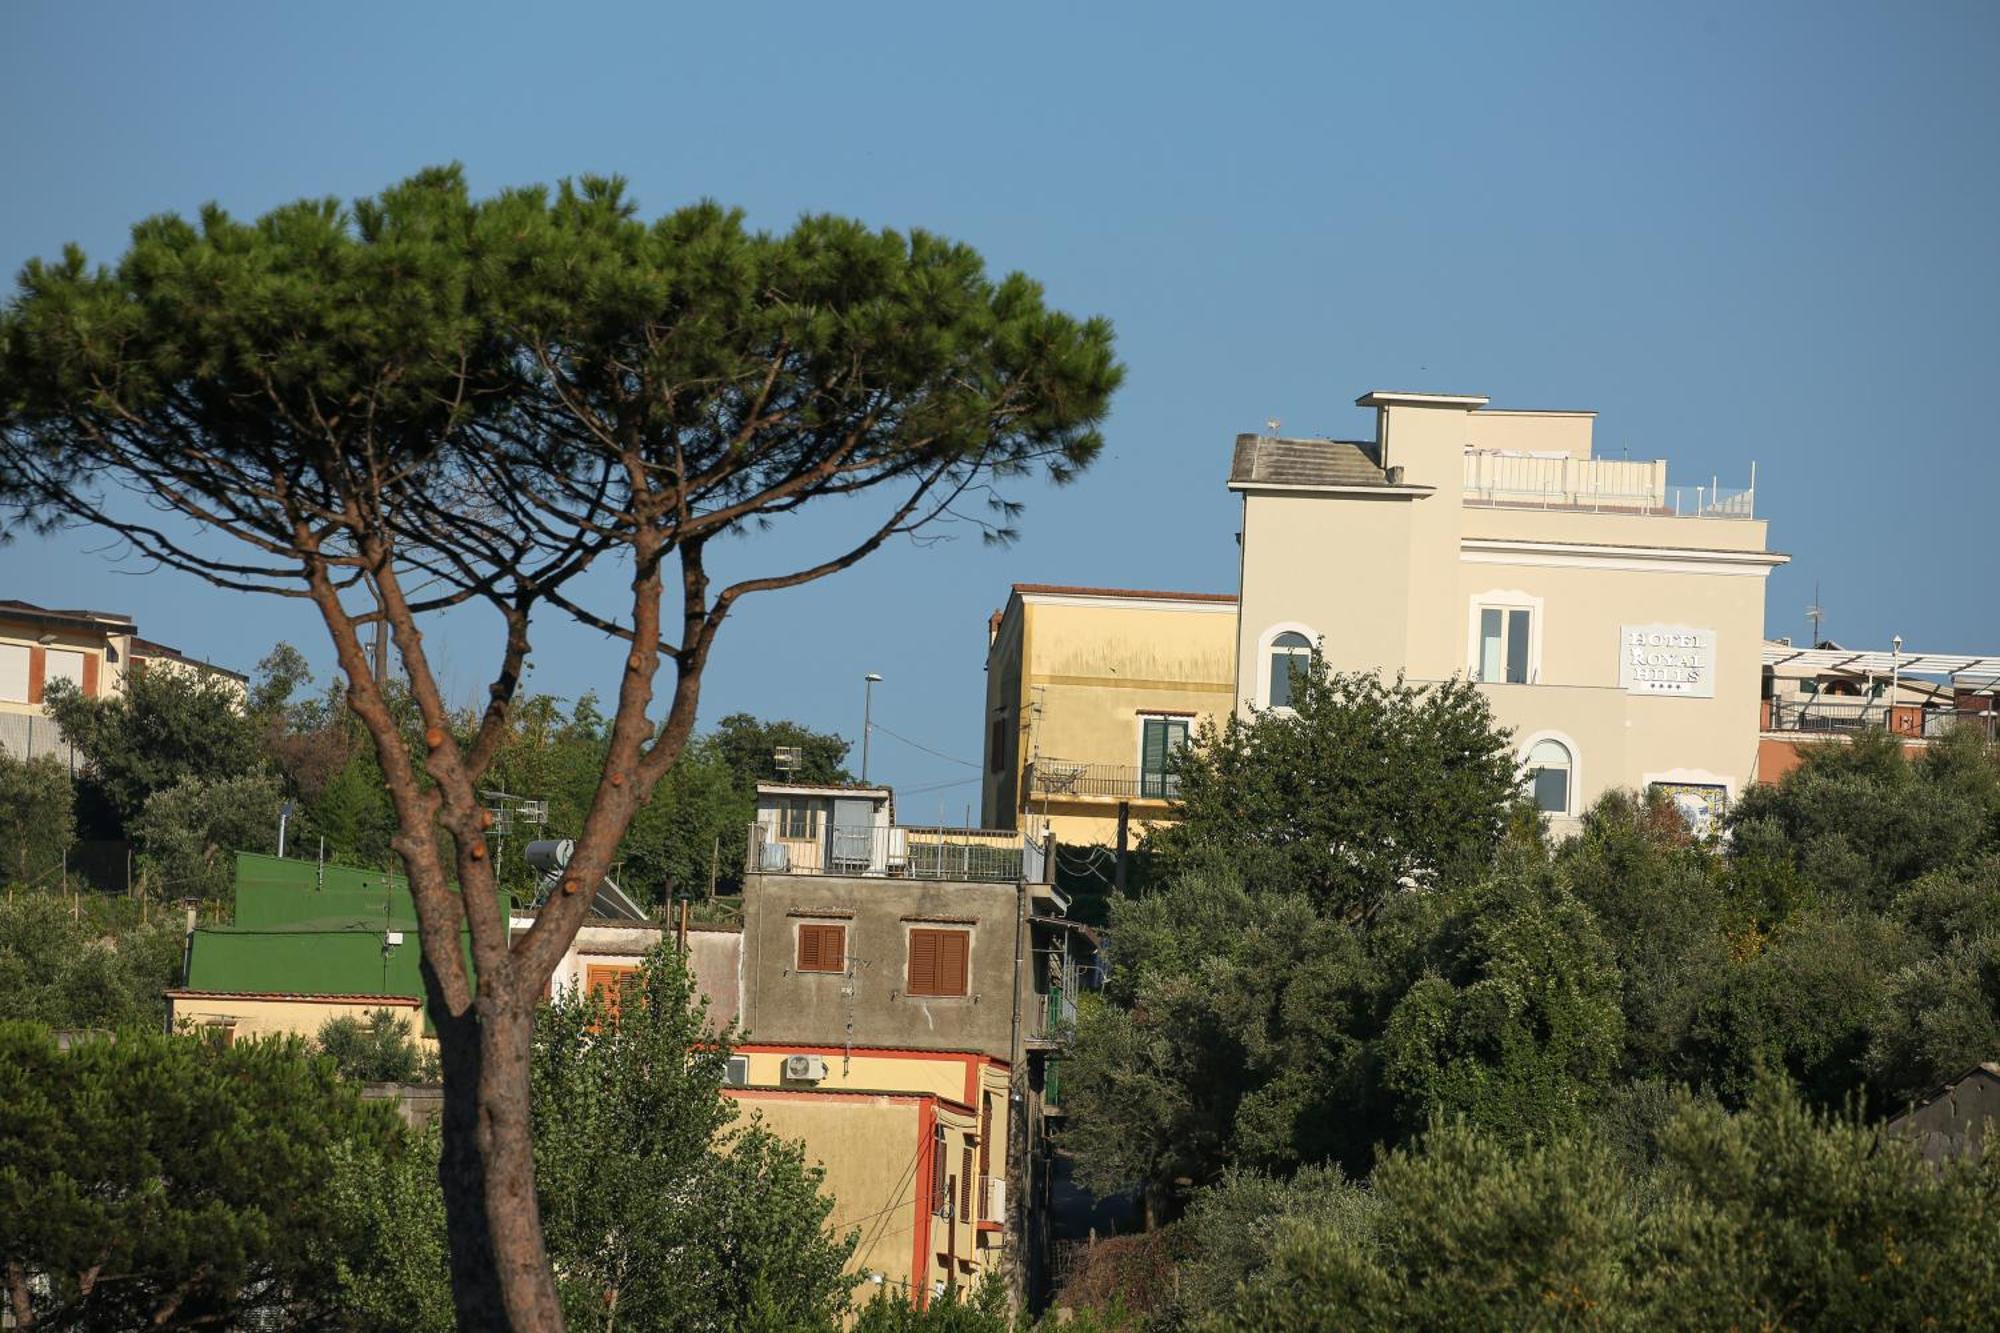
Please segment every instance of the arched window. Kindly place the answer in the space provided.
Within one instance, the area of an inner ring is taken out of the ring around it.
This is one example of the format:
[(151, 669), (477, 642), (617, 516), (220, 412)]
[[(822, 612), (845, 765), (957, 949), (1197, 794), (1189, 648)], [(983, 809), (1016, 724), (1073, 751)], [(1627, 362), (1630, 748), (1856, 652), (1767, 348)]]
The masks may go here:
[(1292, 700), (1292, 671), (1306, 671), (1310, 658), (1311, 644), (1303, 634), (1287, 631), (1276, 636), (1271, 642), (1269, 667), (1270, 671), (1268, 702), (1270, 707), (1290, 707)]
[(1536, 806), (1543, 813), (1566, 815), (1570, 813), (1573, 760), (1570, 750), (1561, 742), (1553, 739), (1542, 739), (1530, 749), (1527, 760), (1528, 780)]

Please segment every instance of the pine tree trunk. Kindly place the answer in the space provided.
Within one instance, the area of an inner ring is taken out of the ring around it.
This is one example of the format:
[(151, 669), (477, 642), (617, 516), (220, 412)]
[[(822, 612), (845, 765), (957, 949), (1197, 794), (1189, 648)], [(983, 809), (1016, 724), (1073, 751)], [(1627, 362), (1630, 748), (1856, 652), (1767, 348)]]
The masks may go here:
[(515, 1333), (551, 1333), (562, 1328), (562, 1314), (545, 1248), (535, 1189), (529, 1093), (533, 1022), (532, 1006), (523, 1014), (489, 996), (469, 1014), (437, 1023), (444, 1077), (443, 1144), (439, 1172), (445, 1200), (454, 1304), (460, 1330), (511, 1330)]

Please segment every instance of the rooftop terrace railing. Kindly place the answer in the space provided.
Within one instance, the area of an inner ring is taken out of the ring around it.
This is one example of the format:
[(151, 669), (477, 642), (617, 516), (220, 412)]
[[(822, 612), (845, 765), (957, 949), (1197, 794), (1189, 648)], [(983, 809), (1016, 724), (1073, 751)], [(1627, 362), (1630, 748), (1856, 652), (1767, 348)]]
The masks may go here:
[(1475, 503), (1495, 506), (1575, 510), (1649, 516), (1754, 519), (1755, 465), (1749, 488), (1723, 488), (1713, 482), (1707, 486), (1668, 485), (1666, 461), (1531, 456), (1490, 450), (1468, 450), (1465, 454), (1464, 497)]
[(1775, 698), (1770, 701), (1767, 729), (1773, 732), (1833, 735), (1851, 734), (1869, 727), (1888, 728), (1904, 736), (1937, 739), (1960, 727), (1974, 727), (1990, 738), (1996, 735), (1996, 715), (1990, 710), (1905, 705), (1892, 710), (1884, 700), (1825, 696), (1794, 699)]
[(955, 881), (1010, 882), (1041, 880), (1039, 848), (1030, 846), (1019, 831), (909, 826), (820, 827), (799, 837), (782, 837), (782, 831), (758, 822), (750, 827), (747, 869), (754, 873), (878, 877)]

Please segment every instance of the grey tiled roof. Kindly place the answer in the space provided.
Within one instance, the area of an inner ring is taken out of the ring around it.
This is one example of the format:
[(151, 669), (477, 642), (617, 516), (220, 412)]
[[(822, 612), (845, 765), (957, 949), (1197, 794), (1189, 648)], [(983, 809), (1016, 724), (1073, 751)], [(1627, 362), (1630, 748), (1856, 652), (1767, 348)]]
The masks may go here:
[(1379, 464), (1375, 443), (1311, 439), (1294, 439), (1247, 434), (1237, 436), (1230, 478), (1231, 482), (1254, 482), (1281, 485), (1318, 486), (1383, 486), (1391, 483)]

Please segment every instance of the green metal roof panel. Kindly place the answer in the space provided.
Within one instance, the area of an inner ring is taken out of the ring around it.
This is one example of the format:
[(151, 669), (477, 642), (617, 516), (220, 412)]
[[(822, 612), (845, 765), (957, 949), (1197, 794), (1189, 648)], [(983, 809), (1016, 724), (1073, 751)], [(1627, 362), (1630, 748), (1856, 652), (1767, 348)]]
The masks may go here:
[(387, 871), (238, 852), (235, 869), (235, 924), (248, 928), (283, 928), (413, 930), (415, 915), (405, 878)]
[(424, 991), (419, 969), (420, 948), (414, 933), (406, 934), (400, 944), (387, 945), (380, 931), (274, 931), (226, 927), (196, 929), (190, 944), (186, 985), (188, 989), (248, 993), (384, 995), (422, 998)]

